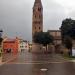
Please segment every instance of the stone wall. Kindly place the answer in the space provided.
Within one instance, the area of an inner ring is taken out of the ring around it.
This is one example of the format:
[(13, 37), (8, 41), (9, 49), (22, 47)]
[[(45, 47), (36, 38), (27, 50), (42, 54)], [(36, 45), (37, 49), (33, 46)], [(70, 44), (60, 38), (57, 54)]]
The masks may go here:
[(47, 52), (51, 53), (55, 53), (55, 49), (54, 45), (48, 45), (48, 49)]
[(54, 53), (55, 52), (55, 48), (54, 45), (49, 45), (48, 44), (47, 49), (46, 51), (46, 47), (42, 46), (44, 45), (34, 43), (32, 46), (32, 48), (31, 52), (34, 53), (46, 53), (44, 52), (50, 53)]
[(31, 52), (34, 53), (43, 53), (45, 49), (43, 47), (41, 44), (38, 44), (34, 43), (33, 45), (32, 43), (32, 48)]

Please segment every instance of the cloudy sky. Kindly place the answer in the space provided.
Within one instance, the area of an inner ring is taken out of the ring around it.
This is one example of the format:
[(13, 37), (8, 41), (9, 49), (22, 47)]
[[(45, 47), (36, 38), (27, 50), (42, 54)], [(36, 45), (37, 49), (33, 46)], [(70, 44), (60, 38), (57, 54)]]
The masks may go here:
[[(31, 37), (32, 33), (32, 8), (35, 0), (0, 0), (0, 29), (3, 29), (4, 33), (5, 36), (14, 37), (18, 36), (19, 37), (23, 38), (30, 41), (32, 36)], [(55, 29), (59, 29), (60, 25), (61, 27), (62, 20), (66, 18), (70, 18), (75, 19), (75, 0), (42, 0), (43, 9), (44, 13), (43, 11), (44, 15), (43, 14), (44, 18), (44, 31)]]

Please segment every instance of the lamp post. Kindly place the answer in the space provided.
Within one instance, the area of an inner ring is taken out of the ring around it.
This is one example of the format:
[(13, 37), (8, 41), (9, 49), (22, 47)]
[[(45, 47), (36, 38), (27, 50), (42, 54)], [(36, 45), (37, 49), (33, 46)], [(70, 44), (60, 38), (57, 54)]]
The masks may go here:
[(3, 49), (2, 42), (3, 40), (2, 35), (3, 31), (1, 29), (0, 31), (0, 64), (2, 61), (2, 55)]

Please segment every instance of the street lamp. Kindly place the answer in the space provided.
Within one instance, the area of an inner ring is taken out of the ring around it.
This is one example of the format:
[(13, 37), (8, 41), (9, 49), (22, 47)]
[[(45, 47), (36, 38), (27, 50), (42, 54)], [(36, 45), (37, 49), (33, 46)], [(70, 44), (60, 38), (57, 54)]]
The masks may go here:
[(2, 36), (3, 30), (0, 30), (0, 62), (2, 62), (2, 51), (3, 53), (2, 49), (3, 51), (2, 43), (3, 39)]

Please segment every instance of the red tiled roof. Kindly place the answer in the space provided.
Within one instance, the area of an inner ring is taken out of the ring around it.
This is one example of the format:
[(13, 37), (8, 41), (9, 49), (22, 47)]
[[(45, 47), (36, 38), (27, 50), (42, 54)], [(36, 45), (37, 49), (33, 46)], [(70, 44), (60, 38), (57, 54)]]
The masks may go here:
[(14, 43), (16, 39), (7, 39), (3, 42), (6, 43)]

